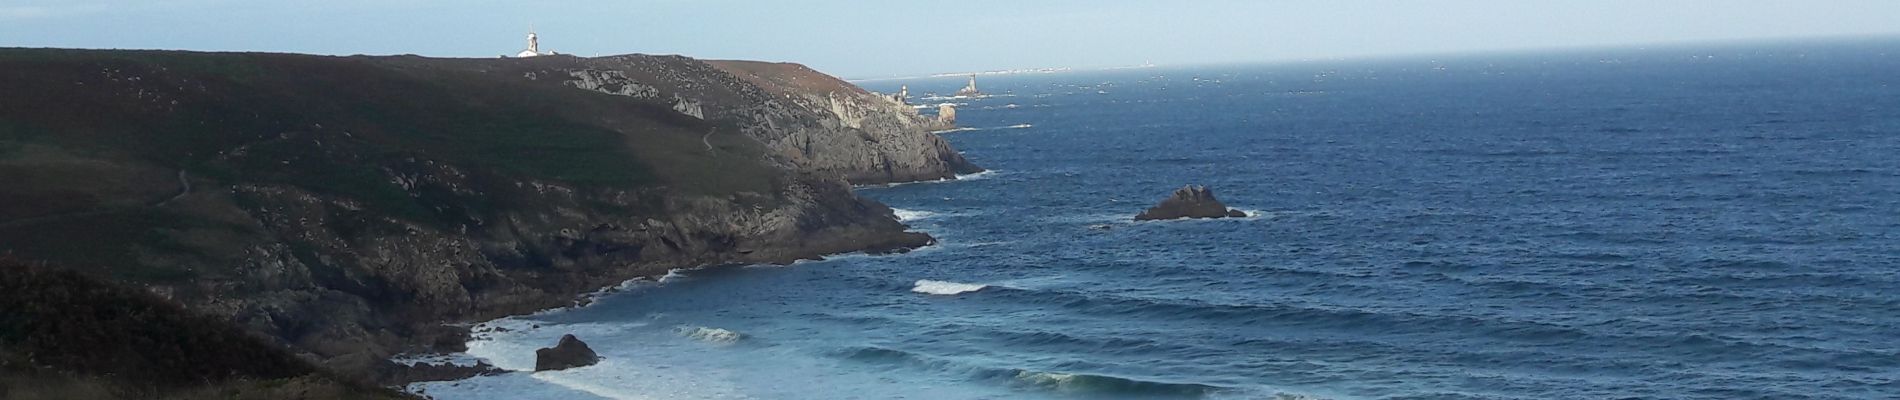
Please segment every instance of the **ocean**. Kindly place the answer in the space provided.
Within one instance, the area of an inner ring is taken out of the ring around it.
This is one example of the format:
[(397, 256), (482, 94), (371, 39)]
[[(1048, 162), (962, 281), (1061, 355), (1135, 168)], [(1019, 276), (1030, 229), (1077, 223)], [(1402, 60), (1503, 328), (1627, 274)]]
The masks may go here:
[[(930, 101), (959, 103), (962, 130), (943, 134), (970, 159), (993, 171), (955, 181), (860, 188), (942, 243), (901, 256), (846, 255), (788, 266), (745, 266), (677, 272), (658, 282), (632, 282), (584, 307), (485, 322), (462, 360), (485, 359), (514, 373), (412, 386), (441, 399), (1094, 399), (1098, 398), (1477, 399), (1900, 399), (1900, 40), (1845, 40), (1307, 62), (978, 77), (987, 98)], [(1189, 183), (1210, 186), (1221, 200), (1252, 215), (1240, 219), (1134, 222), (1133, 216)], [(533, 351), (572, 332), (606, 357), (599, 366), (532, 374)], [(953, 93), (965, 77), (866, 82), (870, 90)]]

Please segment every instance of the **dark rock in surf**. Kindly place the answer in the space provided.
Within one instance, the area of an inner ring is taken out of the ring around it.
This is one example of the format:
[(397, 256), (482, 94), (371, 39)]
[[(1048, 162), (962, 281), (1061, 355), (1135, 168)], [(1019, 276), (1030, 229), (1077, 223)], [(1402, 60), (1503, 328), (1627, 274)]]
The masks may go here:
[(536, 353), (536, 362), (535, 371), (560, 370), (592, 365), (597, 363), (600, 358), (589, 346), (572, 335), (563, 335), (555, 347), (538, 349)]
[(501, 374), (507, 372), (484, 361), (477, 361), (476, 365), (469, 366), (459, 365), (452, 363), (435, 363), (421, 362), (410, 364), (389, 363), (384, 369), (382, 381), (387, 382), (434, 382), (462, 380), (478, 376), (485, 376)]
[(1210, 189), (1204, 186), (1194, 186), (1190, 185), (1177, 190), (1172, 196), (1164, 200), (1159, 204), (1141, 213), (1134, 218), (1138, 221), (1179, 219), (1184, 218), (1210, 218), (1247, 217), (1245, 212), (1229, 208), (1217, 200)]

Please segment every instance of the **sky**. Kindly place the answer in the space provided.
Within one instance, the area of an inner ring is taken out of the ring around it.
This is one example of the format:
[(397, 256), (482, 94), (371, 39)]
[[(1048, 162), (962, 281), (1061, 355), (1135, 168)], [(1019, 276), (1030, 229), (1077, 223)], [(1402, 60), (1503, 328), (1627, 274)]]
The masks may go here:
[(494, 57), (522, 50), (529, 27), (539, 32), (543, 49), (584, 56), (648, 53), (709, 58), (799, 62), (846, 78), (873, 78), (951, 72), (1053, 67), (1092, 68), (1145, 64), (1170, 65), (1282, 61), (1586, 47), (1616, 47), (1680, 43), (1820, 37), (1900, 36), (1900, 0), (1285, 0), (856, 0), (563, 0), (0, 0), (0, 47), (118, 48), (289, 52), (323, 54), (413, 54), (444, 57)]

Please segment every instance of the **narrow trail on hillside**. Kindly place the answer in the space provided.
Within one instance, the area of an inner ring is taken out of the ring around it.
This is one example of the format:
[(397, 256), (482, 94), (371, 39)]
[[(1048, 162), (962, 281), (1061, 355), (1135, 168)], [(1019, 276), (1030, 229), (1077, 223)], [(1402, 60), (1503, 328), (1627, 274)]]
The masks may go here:
[(192, 187), (186, 170), (180, 169), (177, 173), (177, 178), (179, 181), (180, 187), (178, 193), (150, 205), (154, 207), (161, 207), (171, 202), (188, 195), (191, 191)]

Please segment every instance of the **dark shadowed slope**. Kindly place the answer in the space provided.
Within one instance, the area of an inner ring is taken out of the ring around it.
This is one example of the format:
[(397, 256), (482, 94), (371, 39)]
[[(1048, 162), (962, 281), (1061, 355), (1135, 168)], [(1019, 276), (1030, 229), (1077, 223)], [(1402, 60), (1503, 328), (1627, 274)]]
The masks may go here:
[(405, 397), (399, 393), (336, 378), (279, 347), (229, 324), (224, 319), (196, 314), (152, 294), (93, 278), (73, 271), (0, 259), (0, 330), (0, 398), (17, 399), (87, 398), (91, 399), (192, 398), (243, 398), (266, 399), (301, 398), (361, 399)]

